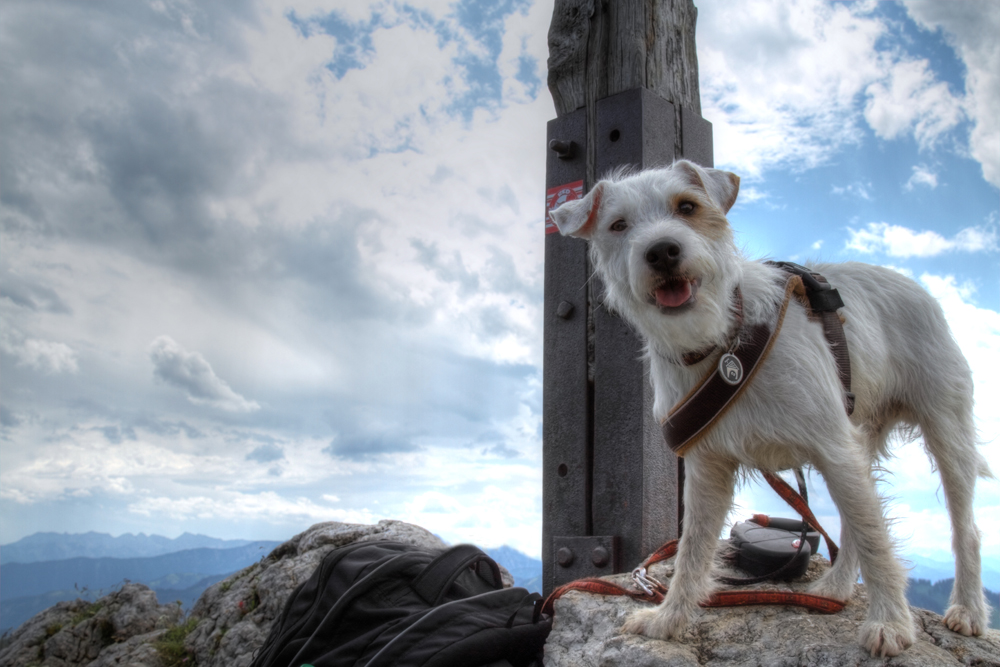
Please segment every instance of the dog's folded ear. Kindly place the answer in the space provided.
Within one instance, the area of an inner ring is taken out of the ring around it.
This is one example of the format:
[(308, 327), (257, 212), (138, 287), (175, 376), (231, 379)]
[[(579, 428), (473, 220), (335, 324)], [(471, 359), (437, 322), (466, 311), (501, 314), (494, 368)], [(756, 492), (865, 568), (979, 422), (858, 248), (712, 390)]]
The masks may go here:
[(562, 235), (587, 239), (591, 237), (596, 227), (596, 221), (600, 208), (603, 183), (598, 183), (584, 198), (566, 202), (556, 209), (550, 212), (550, 216)]
[(736, 201), (739, 189), (740, 179), (736, 174), (725, 171), (702, 167), (686, 160), (680, 160), (674, 164), (674, 167), (684, 170), (693, 184), (705, 190), (716, 205), (725, 213), (729, 211)]

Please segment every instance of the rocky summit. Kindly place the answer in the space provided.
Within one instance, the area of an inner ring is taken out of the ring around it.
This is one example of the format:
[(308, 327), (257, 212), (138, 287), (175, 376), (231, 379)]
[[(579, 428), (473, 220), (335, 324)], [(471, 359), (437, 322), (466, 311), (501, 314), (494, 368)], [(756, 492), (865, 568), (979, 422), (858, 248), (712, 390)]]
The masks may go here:
[[(911, 667), (941, 667), (965, 665), (1000, 666), (1000, 631), (990, 630), (982, 637), (964, 637), (945, 628), (942, 616), (923, 609), (911, 608), (918, 628), (916, 643), (894, 659), (873, 658), (857, 641), (858, 632), (866, 616), (868, 604), (864, 585), (858, 585), (848, 605), (839, 613), (826, 615), (796, 607), (771, 605), (703, 609), (678, 640), (660, 641), (634, 635), (620, 634), (626, 615), (649, 604), (627, 598), (571, 592), (555, 602), (555, 621), (545, 646), (545, 667), (693, 667), (707, 665), (716, 667), (811, 667), (897, 665)], [(803, 592), (830, 567), (827, 559), (814, 555), (804, 578), (790, 584), (757, 584), (743, 589), (792, 590)], [(669, 586), (674, 558), (651, 566), (650, 575)], [(606, 578), (627, 587), (629, 575), (616, 575)], [(724, 570), (727, 576), (742, 577), (747, 574), (736, 570)]]
[(11, 634), (0, 654), (0, 667), (173, 667), (246, 667), (252, 660), (253, 652), (262, 645), (292, 590), (310, 576), (325, 554), (334, 548), (359, 541), (392, 540), (427, 548), (440, 548), (446, 545), (425, 529), (399, 521), (386, 520), (372, 526), (331, 522), (317, 524), (274, 549), (267, 557), (205, 590), (185, 622), (177, 604), (159, 605), (153, 592), (143, 585), (133, 583), (92, 603), (81, 601), (59, 603), (31, 619)]
[(119, 590), (94, 602), (80, 600), (61, 602), (30, 619), (10, 636), (8, 645), (0, 652), (0, 665), (7, 667), (73, 667), (85, 665), (93, 667), (160, 665), (159, 656), (154, 644), (163, 634), (180, 622), (183, 615), (179, 605), (160, 605), (154, 592), (140, 584), (127, 584)]
[[(358, 541), (394, 540), (426, 548), (444, 547), (440, 539), (420, 527), (397, 521), (382, 521), (375, 525), (320, 523), (279, 546), (263, 559), (206, 590), (185, 620), (178, 604), (158, 604), (154, 593), (142, 584), (129, 584), (95, 602), (62, 602), (34, 617), (4, 639), (0, 654), (0, 667), (247, 667), (281, 612), (290, 593), (308, 577), (329, 550)], [(890, 661), (872, 658), (854, 641), (867, 606), (864, 587), (860, 585), (845, 611), (828, 616), (788, 607), (770, 606), (705, 610), (679, 641), (663, 642), (618, 633), (625, 615), (642, 604), (625, 598), (570, 593), (556, 603), (555, 622), (545, 650), (546, 667), (627, 666), (656, 667), (706, 665), (746, 666), (797, 665), (1000, 665), (1000, 632), (991, 629), (984, 637), (966, 638), (946, 630), (939, 615), (915, 608), (914, 614), (920, 626), (917, 644)], [(829, 566), (824, 559), (814, 557), (805, 580), (791, 585), (800, 590)], [(672, 569), (671, 561), (653, 566), (652, 575), (668, 582)], [(513, 580), (503, 571), (506, 585)], [(623, 582), (625, 574), (611, 578)]]

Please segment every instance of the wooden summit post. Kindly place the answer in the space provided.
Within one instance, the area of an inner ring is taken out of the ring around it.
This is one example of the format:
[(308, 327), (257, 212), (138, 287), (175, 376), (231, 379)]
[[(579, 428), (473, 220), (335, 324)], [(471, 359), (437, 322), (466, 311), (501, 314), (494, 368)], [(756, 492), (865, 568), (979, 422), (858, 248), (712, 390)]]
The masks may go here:
[[(576, 578), (609, 574), (632, 568), (663, 543), (679, 536), (682, 515), (683, 465), (666, 446), (651, 412), (652, 392), (640, 340), (630, 328), (601, 305), (602, 284), (591, 275), (585, 242), (560, 236), (547, 219), (545, 255), (543, 422), (543, 585), (545, 592)], [(712, 125), (701, 118), (695, 36), (697, 11), (691, 0), (556, 0), (549, 36), (548, 83), (558, 116), (548, 123), (547, 211), (565, 200), (581, 197), (604, 174), (617, 166), (662, 167), (683, 156), (705, 166), (713, 166)]]

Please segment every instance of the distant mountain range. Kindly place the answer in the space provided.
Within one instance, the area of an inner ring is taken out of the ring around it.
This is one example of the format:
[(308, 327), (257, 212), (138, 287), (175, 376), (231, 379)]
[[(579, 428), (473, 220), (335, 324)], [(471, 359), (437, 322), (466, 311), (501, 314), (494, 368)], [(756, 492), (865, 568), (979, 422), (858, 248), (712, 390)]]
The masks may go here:
[(516, 586), (524, 587), (530, 592), (542, 593), (542, 562), (538, 559), (532, 558), (519, 551), (508, 546), (503, 546), (484, 550), (489, 556), (508, 570), (514, 578)]
[(225, 549), (240, 547), (250, 544), (252, 540), (224, 540), (197, 534), (185, 533), (173, 539), (158, 535), (134, 534), (129, 533), (116, 537), (103, 533), (91, 532), (78, 534), (39, 532), (12, 543), (0, 546), (0, 565), (10, 563), (29, 563), (62, 560), (78, 557), (99, 558), (105, 557), (120, 558), (151, 557), (186, 550), (202, 548)]
[(0, 566), (0, 595), (4, 599), (40, 594), (53, 590), (81, 588), (107, 588), (127, 580), (145, 584), (172, 575), (187, 575), (186, 579), (190, 581), (190, 575), (196, 575), (200, 579), (210, 575), (228, 573), (241, 569), (263, 558), (280, 542), (253, 542), (234, 549), (219, 549), (205, 548), (185, 550), (153, 557), (137, 558), (97, 558), (81, 557), (62, 560), (30, 563), (8, 563)]
[[(186, 533), (174, 539), (156, 535), (128, 534), (117, 537), (92, 532), (84, 534), (37, 533), (11, 544), (0, 546), (0, 633), (15, 628), (34, 615), (60, 601), (79, 598), (94, 600), (127, 581), (144, 583), (155, 591), (161, 603), (180, 601), (184, 609), (190, 609), (206, 588), (264, 557), (281, 542), (273, 541), (227, 540)], [(911, 556), (907, 558), (912, 565), (909, 596), (910, 603), (942, 613), (946, 606), (954, 575), (954, 564)], [(534, 592), (542, 592), (542, 562), (508, 546), (483, 549), (514, 576), (515, 584)], [(994, 609), (993, 627), (997, 627), (997, 594), (993, 592), (1000, 588), (1000, 559), (987, 557), (983, 561), (983, 580)]]
[[(948, 562), (935, 560), (918, 556), (909, 556), (903, 555), (904, 564), (912, 565), (907, 575), (912, 579), (923, 579), (932, 582), (938, 582), (945, 579), (952, 579), (955, 575), (955, 565), (953, 561)], [(1000, 556), (982, 553), (982, 582), (984, 587), (995, 591), (1000, 589)], [(996, 605), (998, 601), (994, 600), (991, 604)]]
[[(0, 546), (0, 632), (15, 628), (39, 612), (61, 601), (79, 598), (94, 600), (127, 581), (143, 583), (155, 591), (161, 604), (179, 600), (185, 610), (190, 609), (206, 588), (267, 555), (280, 541), (225, 540), (187, 533), (173, 539), (157, 535), (127, 534), (117, 537), (101, 533), (69, 534), (51, 533), (35, 533), (12, 544)], [(541, 562), (507, 546), (485, 550), (514, 576), (516, 585), (541, 593)]]
[[(110, 592), (117, 585), (106, 589), (95, 589), (85, 588), (47, 591), (43, 594), (13, 598), (9, 600), (5, 598), (0, 603), (0, 633), (16, 628), (28, 619), (61, 601), (79, 599), (94, 601)], [(155, 592), (160, 603), (180, 602), (183, 609), (188, 612), (208, 587), (228, 577), (232, 572), (200, 578), (192, 585), (182, 588), (170, 586), (170, 577), (155, 581), (146, 584)]]
[[(51, 555), (79, 553), (75, 549), (98, 554), (121, 539), (95, 533), (80, 535), (60, 535), (50, 533), (33, 535), (12, 545), (1, 547), (6, 557), (8, 547), (28, 545), (28, 553), (35, 553), (47, 559), (36, 562), (6, 562), (0, 565), (0, 632), (16, 627), (35, 614), (60, 601), (78, 598), (95, 599), (127, 581), (145, 584), (156, 591), (161, 602), (179, 600), (188, 609), (208, 586), (261, 559), (280, 543), (276, 541), (224, 541), (202, 536), (186, 535), (171, 541), (161, 536), (127, 535), (118, 554), (155, 552), (167, 544), (211, 544), (216, 546), (180, 550), (149, 557), (99, 557), (79, 556), (56, 560), (51, 559)], [(233, 542), (241, 546), (222, 548)]]

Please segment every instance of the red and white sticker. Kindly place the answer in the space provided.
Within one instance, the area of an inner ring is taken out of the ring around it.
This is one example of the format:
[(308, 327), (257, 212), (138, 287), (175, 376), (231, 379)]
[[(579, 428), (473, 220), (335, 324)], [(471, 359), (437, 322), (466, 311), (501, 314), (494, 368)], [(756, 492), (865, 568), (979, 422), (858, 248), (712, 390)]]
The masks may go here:
[(548, 190), (546, 196), (546, 206), (545, 233), (549, 234), (558, 232), (558, 228), (549, 215), (551, 211), (557, 208), (567, 201), (582, 199), (584, 194), (584, 181), (580, 180), (575, 182), (558, 186)]

